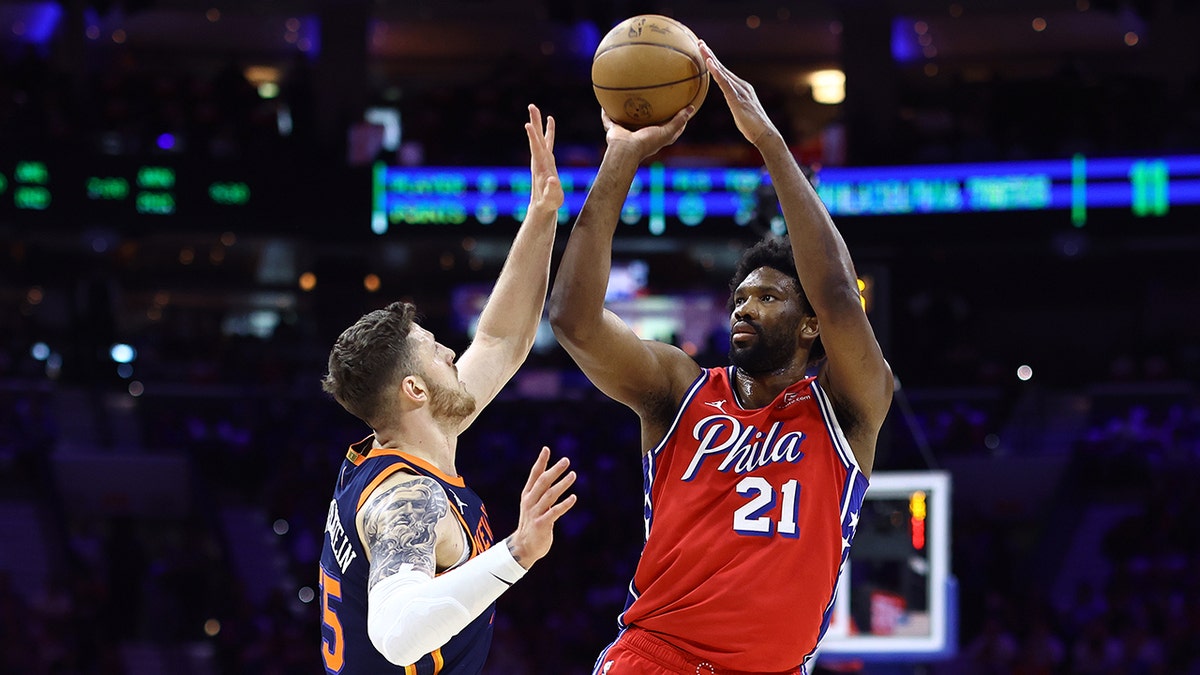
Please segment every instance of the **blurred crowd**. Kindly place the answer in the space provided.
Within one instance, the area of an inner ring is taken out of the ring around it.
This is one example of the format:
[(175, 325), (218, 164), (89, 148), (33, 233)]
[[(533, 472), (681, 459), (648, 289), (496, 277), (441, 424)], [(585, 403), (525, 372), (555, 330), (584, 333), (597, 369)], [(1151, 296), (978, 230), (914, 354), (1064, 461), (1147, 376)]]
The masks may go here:
[[(17, 362), (5, 364), (0, 419), (0, 497), (37, 506), (44, 528), (47, 577), (34, 587), (14, 582), (12, 573), (0, 575), (4, 646), (0, 647), (0, 671), (28, 673), (305, 673), (318, 671), (319, 625), (315, 572), (329, 492), (345, 447), (367, 432), (316, 388), (323, 353), (282, 334), (279, 341), (241, 338), (224, 346), (243, 366), (207, 370), (145, 367), (145, 391), (129, 405), (138, 426), (136, 447), (115, 440), (90, 451), (138, 458), (183, 457), (190, 471), (181, 505), (158, 513), (114, 503), (80, 510), (55, 467), (70, 456), (71, 421), (56, 404), (62, 386), (29, 375)], [(1200, 673), (1200, 586), (1189, 571), (1200, 565), (1200, 532), (1188, 515), (1197, 505), (1192, 483), (1200, 473), (1200, 392), (1187, 384), (1139, 381), (1114, 384), (1106, 379), (1082, 395), (1082, 424), (1055, 449), (985, 440), (1013, 435), (1020, 403), (1006, 405), (1000, 392), (917, 390), (889, 418), (878, 464), (882, 470), (927, 469), (929, 459), (952, 467), (956, 459), (992, 461), (998, 471), (1007, 458), (1057, 452), (1066, 468), (1036, 517), (987, 513), (965, 488), (956, 491), (951, 565), (960, 585), (958, 653), (953, 659), (888, 670), (886, 664), (858, 664), (858, 672), (1042, 674)], [(592, 658), (612, 638), (641, 542), (641, 483), (636, 418), (574, 377), (560, 374), (556, 395), (542, 396), (517, 382), (488, 408), (460, 442), (459, 470), (487, 502), (497, 533), (515, 528), (516, 504), (529, 460), (542, 444), (572, 458), (579, 474), (579, 506), (564, 523), (552, 554), (499, 603), (495, 648), (488, 673), (589, 673)], [(1094, 569), (1072, 570), (1061, 550), (1035, 543), (1073, 536), (1058, 514), (1075, 513), (1079, 523), (1089, 509), (1116, 502), (1137, 508), (1108, 524)], [(1050, 587), (1061, 577), (1076, 593), (1068, 602), (1056, 602)], [(262, 551), (252, 566), (238, 562), (239, 552)], [(1035, 439), (1045, 429), (1025, 427), (1016, 438)], [(257, 357), (283, 354), (275, 365)]]
[[(47, 48), (10, 43), (0, 57), (0, 147), (16, 149), (82, 148), (107, 154), (187, 153), (196, 157), (229, 158), (293, 156), (329, 158), (331, 150), (342, 150), (354, 120), (340, 118), (335, 131), (319, 128), (323, 114), (314, 64), (303, 52), (281, 65), (277, 92), (265, 99), (245, 75), (246, 61), (237, 57), (199, 67), (166, 53), (143, 54), (118, 46), (94, 50), (80, 67), (50, 58)], [(1197, 152), (1200, 148), (1200, 82), (1196, 76), (1153, 77), (1135, 72), (1101, 72), (1085, 59), (1064, 59), (1057, 72), (1021, 76), (993, 73), (983, 77), (947, 68), (934, 75), (921, 74), (914, 66), (896, 65), (891, 117), (862, 155), (892, 163), (924, 163), (1056, 158), (1081, 153), (1092, 156)], [(536, 59), (513, 55), (497, 60), (491, 71), (469, 82), (404, 84), (373, 77), (365, 104), (397, 109), (402, 125), (402, 148), (379, 151), (380, 158), (396, 163), (440, 165), (524, 163), (527, 151), (518, 126), (528, 103), (536, 103), (559, 120), (560, 162), (595, 165), (603, 139), (596, 103), (590, 92), (590, 60), (576, 55)], [(780, 87), (762, 80), (757, 85), (764, 104), (799, 152), (814, 163), (845, 163), (846, 116), (823, 113), (815, 127), (809, 91)], [(743, 142), (719, 104), (703, 107), (681, 143), (724, 162), (742, 157)]]

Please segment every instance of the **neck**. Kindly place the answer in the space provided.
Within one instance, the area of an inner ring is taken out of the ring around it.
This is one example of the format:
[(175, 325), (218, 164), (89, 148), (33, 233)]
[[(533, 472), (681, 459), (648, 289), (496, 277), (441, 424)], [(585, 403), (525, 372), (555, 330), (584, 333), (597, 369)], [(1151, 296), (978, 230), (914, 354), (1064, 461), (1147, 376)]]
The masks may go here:
[(765, 373), (751, 374), (739, 367), (735, 367), (732, 388), (739, 404), (744, 409), (751, 410), (761, 408), (771, 403), (783, 390), (802, 379), (806, 373), (806, 369), (790, 366), (784, 369)]
[(374, 431), (374, 447), (398, 450), (422, 459), (437, 467), (449, 476), (457, 475), (455, 464), (456, 445), (457, 437), (446, 433), (441, 427), (430, 420), (426, 423), (402, 422), (394, 426), (379, 429)]

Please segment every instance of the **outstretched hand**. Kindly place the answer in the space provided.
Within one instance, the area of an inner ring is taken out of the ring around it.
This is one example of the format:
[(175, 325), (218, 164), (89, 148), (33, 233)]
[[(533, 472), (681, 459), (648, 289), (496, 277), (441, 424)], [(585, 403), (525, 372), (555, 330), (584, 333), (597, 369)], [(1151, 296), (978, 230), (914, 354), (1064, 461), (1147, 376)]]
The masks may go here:
[(704, 41), (699, 41), (699, 47), (711, 74), (723, 93), (738, 128), (749, 141), (757, 146), (760, 141), (773, 133), (778, 135), (778, 131), (764, 109), (753, 86), (733, 73), (719, 61), (711, 49)]
[(564, 192), (559, 178), (553, 153), (556, 127), (553, 116), (548, 116), (543, 127), (541, 112), (535, 104), (528, 105), (530, 120), (525, 125), (530, 146), (531, 158), (531, 184), (530, 209), (543, 213), (556, 212), (564, 202)]
[(661, 125), (647, 126), (635, 130), (631, 130), (613, 121), (606, 111), (601, 110), (602, 122), (606, 131), (606, 141), (609, 147), (623, 146), (627, 147), (638, 156), (639, 160), (647, 158), (673, 143), (679, 138), (695, 110), (694, 106), (689, 105), (677, 113), (672, 119)]
[(570, 461), (565, 457), (558, 460), (554, 465), (547, 467), (550, 451), (548, 447), (543, 447), (531, 470), (526, 484), (522, 492), (518, 527), (509, 540), (510, 551), (517, 562), (527, 569), (535, 562), (547, 554), (553, 542), (553, 527), (557, 520), (573, 507), (577, 500), (576, 495), (572, 494), (558, 501), (576, 480), (575, 471), (567, 471)]

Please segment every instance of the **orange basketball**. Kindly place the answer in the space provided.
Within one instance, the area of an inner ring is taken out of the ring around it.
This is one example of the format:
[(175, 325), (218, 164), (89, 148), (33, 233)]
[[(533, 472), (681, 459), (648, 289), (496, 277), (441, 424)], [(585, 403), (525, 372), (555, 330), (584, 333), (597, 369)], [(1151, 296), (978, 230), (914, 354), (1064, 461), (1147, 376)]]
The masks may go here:
[(707, 93), (710, 77), (698, 46), (698, 38), (686, 25), (666, 16), (647, 14), (632, 17), (618, 23), (600, 42), (594, 56), (592, 68), (592, 83), (597, 100), (613, 121), (630, 129), (664, 123), (689, 104), (699, 107)]

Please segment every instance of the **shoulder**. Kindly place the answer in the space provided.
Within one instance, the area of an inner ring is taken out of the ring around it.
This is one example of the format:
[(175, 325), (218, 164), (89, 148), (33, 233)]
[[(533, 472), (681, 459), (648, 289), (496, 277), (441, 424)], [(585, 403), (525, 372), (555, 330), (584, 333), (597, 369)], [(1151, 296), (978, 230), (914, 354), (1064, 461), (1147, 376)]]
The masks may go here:
[(632, 406), (643, 419), (659, 421), (665, 418), (672, 418), (676, 410), (696, 381), (704, 374), (705, 370), (689, 355), (681, 349), (671, 344), (646, 339), (644, 343), (654, 356), (657, 366), (657, 385), (643, 388), (639, 400)]
[(878, 435), (890, 406), (891, 396), (891, 388), (887, 386), (887, 401), (881, 404), (862, 396), (855, 396), (850, 392), (840, 390), (828, 376), (828, 368), (824, 365), (814, 381), (831, 408), (837, 424), (857, 459), (865, 475), (869, 476), (873, 468)]
[(448, 500), (445, 490), (437, 480), (428, 476), (401, 471), (391, 475), (383, 481), (367, 496), (359, 513), (360, 525), (364, 527), (364, 534), (368, 534), (372, 528), (386, 527), (398, 518), (423, 519), (437, 520), (448, 512)]
[(846, 388), (843, 378), (833, 378), (828, 360), (822, 360), (816, 373), (815, 381), (827, 398), (847, 434), (864, 432), (874, 436), (882, 425), (890, 407), (893, 393), (893, 377), (889, 366), (884, 362), (880, 383), (853, 389)]

